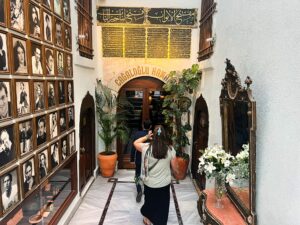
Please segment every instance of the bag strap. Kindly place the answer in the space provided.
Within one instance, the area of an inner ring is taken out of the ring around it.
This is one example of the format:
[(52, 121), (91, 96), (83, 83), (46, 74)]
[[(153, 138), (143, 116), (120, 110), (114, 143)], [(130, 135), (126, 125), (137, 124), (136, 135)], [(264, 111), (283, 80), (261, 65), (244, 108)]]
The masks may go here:
[[(149, 166), (148, 172), (150, 172), (157, 164), (160, 159), (158, 159), (150, 168)], [(151, 150), (151, 144), (149, 144), (149, 146), (147, 150), (146, 154), (150, 154), (149, 153)]]

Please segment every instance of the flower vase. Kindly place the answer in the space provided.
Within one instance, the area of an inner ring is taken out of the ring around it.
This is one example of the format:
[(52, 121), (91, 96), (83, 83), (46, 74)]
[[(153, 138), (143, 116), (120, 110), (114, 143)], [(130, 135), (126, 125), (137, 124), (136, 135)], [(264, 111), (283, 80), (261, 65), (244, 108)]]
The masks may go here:
[(225, 185), (225, 176), (223, 175), (217, 175), (215, 178), (215, 196), (216, 200), (215, 207), (218, 208), (222, 208), (224, 207), (222, 203), (222, 198), (226, 190)]

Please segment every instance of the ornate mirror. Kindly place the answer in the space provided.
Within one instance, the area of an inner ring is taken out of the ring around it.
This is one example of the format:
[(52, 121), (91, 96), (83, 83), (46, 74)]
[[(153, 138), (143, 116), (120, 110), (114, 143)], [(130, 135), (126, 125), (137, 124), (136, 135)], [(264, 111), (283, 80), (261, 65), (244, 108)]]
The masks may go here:
[(235, 181), (230, 185), (226, 185), (228, 196), (238, 209), (247, 224), (252, 225), (256, 225), (255, 201), (256, 171), (255, 173), (256, 161), (256, 103), (252, 96), (252, 92), (250, 88), (252, 81), (249, 77), (246, 78), (244, 88), (241, 84), (239, 76), (234, 67), (230, 62), (230, 60), (226, 59), (225, 77), (222, 81), (222, 88), (220, 98), (220, 109), (222, 120), (222, 140), (225, 150), (240, 159), (233, 167), (234, 173), (236, 177)]

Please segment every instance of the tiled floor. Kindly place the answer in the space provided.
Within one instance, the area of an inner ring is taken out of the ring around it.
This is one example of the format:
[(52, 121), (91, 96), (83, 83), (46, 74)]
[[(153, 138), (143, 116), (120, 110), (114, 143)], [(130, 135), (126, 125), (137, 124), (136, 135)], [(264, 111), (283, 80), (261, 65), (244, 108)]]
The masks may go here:
[[(100, 224), (109, 225), (143, 225), (142, 216), (140, 213), (140, 209), (143, 204), (143, 200), (139, 203), (135, 202), (136, 192), (135, 184), (133, 182), (134, 170), (118, 170), (114, 177), (118, 179), (116, 182), (110, 181), (109, 183), (108, 178), (98, 177), (96, 179), (88, 191), (81, 204), (68, 225), (96, 225)], [(188, 177), (178, 184), (174, 182), (173, 185), (176, 195), (180, 214), (176, 213), (175, 202), (172, 193), (171, 198), (168, 225), (197, 225), (201, 224), (196, 205), (197, 205), (198, 195), (190, 178)], [(111, 199), (110, 203), (108, 203), (107, 199)], [(115, 190), (112, 192), (112, 187)]]

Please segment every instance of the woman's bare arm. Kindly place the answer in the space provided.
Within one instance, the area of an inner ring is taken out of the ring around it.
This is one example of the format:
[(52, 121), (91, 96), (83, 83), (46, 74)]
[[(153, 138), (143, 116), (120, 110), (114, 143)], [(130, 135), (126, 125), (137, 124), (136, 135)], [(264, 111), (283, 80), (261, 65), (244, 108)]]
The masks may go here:
[(142, 147), (143, 143), (147, 141), (148, 140), (152, 139), (152, 131), (149, 131), (148, 134), (142, 137), (137, 139), (138, 140), (135, 140), (133, 144), (134, 144), (135, 149), (141, 152), (142, 152)]

